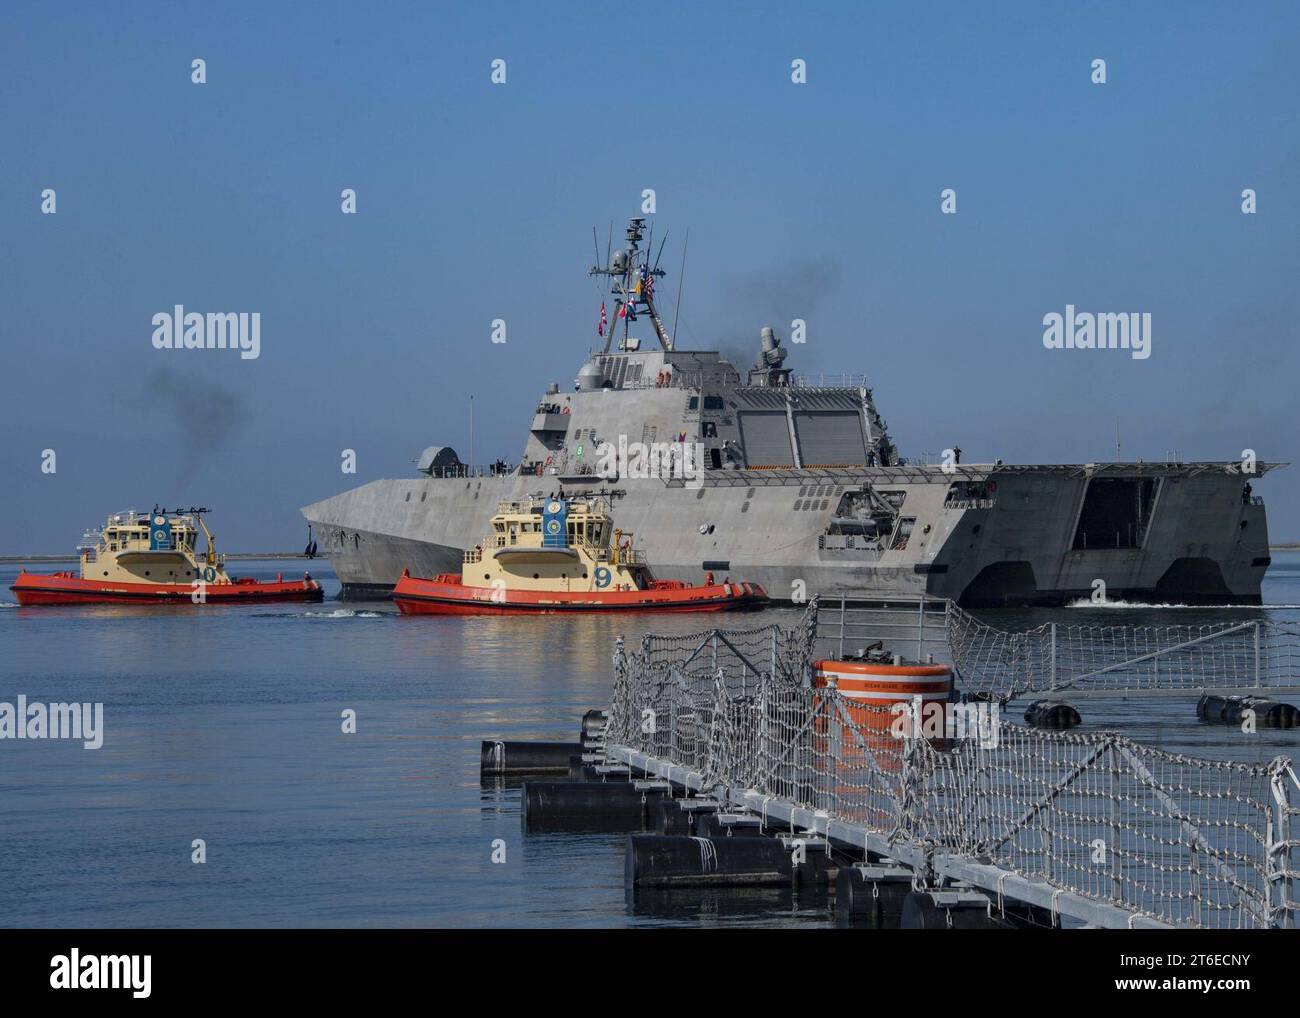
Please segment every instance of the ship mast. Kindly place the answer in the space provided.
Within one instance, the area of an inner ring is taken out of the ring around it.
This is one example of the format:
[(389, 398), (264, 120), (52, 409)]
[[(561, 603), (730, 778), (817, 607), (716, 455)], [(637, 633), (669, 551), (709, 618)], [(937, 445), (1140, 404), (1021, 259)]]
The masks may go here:
[(587, 275), (609, 277), (611, 284), (610, 292), (615, 298), (615, 311), (612, 324), (605, 336), (604, 353), (608, 353), (616, 329), (621, 317), (623, 324), (623, 339), (621, 344), (625, 349), (631, 321), (635, 320), (639, 309), (644, 308), (649, 315), (656, 334), (663, 350), (673, 350), (673, 343), (665, 329), (655, 303), (655, 280), (664, 276), (666, 271), (650, 264), (650, 250), (640, 251), (640, 242), (645, 231), (646, 219), (637, 217), (630, 220), (626, 232), (627, 248), (613, 254), (606, 267), (592, 266)]

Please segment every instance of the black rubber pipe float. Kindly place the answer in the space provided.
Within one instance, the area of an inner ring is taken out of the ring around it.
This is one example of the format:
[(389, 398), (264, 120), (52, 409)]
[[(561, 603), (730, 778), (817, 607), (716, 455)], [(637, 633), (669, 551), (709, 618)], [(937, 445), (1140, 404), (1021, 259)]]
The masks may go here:
[(987, 900), (978, 895), (963, 895), (956, 892), (910, 891), (904, 899), (900, 923), (901, 929), (1004, 929), (1013, 928), (1010, 923), (990, 914)]
[(785, 834), (777, 838), (791, 855), (793, 883), (799, 886), (817, 886), (828, 887), (836, 882), (839, 867), (833, 856), (828, 852), (825, 840), (812, 835)]
[(1204, 695), (1197, 701), (1197, 715), (1201, 720), (1212, 723), (1223, 723), (1226, 718), (1226, 714), (1231, 697), (1217, 695)]
[(586, 712), (583, 717), (580, 730), (580, 740), (585, 741), (603, 733), (607, 723), (607, 715), (604, 710), (594, 709)]
[(626, 782), (628, 778), (627, 771), (610, 774), (597, 771), (597, 762), (592, 760), (586, 760), (580, 755), (576, 755), (570, 758), (570, 765), (568, 775), (569, 781), (595, 781), (600, 782), (610, 780)]
[(570, 758), (583, 752), (581, 743), (553, 742), (509, 742), (493, 740), (483, 740), (481, 747), (481, 772), (498, 774), (523, 773), (568, 772), (570, 768)]
[(635, 783), (625, 780), (606, 781), (526, 781), (521, 791), (522, 821), (525, 829), (533, 831), (551, 830), (618, 831), (643, 830), (666, 791), (640, 788)]
[(691, 835), (693, 828), (693, 813), (685, 810), (681, 807), (681, 800), (665, 798), (657, 804), (654, 827), (656, 833), (662, 835)]
[(1070, 729), (1081, 724), (1081, 717), (1074, 707), (1065, 703), (1049, 701), (1036, 701), (1027, 708), (1025, 714), (1026, 723), (1037, 728), (1060, 730)]
[(1288, 728), (1300, 727), (1300, 710), (1288, 703), (1247, 696), (1204, 695), (1200, 698), (1197, 705), (1197, 716), (1206, 722), (1239, 725), (1246, 719), (1248, 711), (1253, 714), (1254, 722), (1257, 727)]
[(707, 838), (647, 833), (630, 835), (625, 858), (625, 882), (628, 887), (725, 886), (788, 885), (792, 882), (791, 852), (778, 840), (771, 838)]
[(841, 866), (837, 875), (835, 904), (836, 912), (853, 922), (874, 929), (899, 928), (904, 900), (912, 890), (912, 873), (904, 868), (866, 865)]

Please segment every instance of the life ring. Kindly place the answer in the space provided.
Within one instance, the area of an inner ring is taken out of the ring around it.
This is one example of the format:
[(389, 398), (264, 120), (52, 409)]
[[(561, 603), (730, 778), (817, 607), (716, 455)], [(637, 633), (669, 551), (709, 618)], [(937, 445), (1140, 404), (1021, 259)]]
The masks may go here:
[(565, 404), (561, 410), (561, 414), (570, 414), (570, 408), (568, 404)]
[(548, 467), (552, 465), (553, 461), (553, 456), (548, 456), (545, 461), (544, 466)]

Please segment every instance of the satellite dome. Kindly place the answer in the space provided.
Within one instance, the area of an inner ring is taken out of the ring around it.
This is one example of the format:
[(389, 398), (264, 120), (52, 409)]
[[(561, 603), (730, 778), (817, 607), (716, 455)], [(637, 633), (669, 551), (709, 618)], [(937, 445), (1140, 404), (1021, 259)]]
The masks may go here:
[(581, 391), (588, 391), (601, 389), (606, 380), (605, 376), (597, 361), (594, 359), (585, 363), (579, 372), (576, 381), (577, 388)]

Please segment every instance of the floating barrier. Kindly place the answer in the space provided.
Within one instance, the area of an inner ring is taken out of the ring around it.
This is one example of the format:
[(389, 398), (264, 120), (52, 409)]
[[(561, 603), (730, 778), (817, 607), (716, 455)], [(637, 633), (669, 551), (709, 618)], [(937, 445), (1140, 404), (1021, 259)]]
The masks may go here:
[(1025, 713), (1025, 722), (1035, 728), (1057, 731), (1066, 730), (1081, 725), (1081, 716), (1074, 707), (1066, 703), (1047, 701), (1035, 701), (1028, 706)]
[(592, 709), (585, 713), (581, 722), (580, 741), (585, 742), (597, 739), (603, 735), (608, 721), (607, 712), (600, 709)]
[[(1287, 758), (1252, 764), (1201, 759), (1151, 748), (1110, 732), (1076, 734), (1015, 725), (993, 714), (988, 736), (906, 740), (898, 769), (880, 765), (870, 742), (881, 737), (889, 708), (854, 699), (840, 689), (840, 664), (888, 664), (837, 660), (830, 670), (813, 651), (815, 611), (798, 625), (642, 638), (639, 650), (627, 654), (620, 639), (614, 660), (614, 688), (607, 724), (581, 762), (604, 781), (526, 783), (524, 794), (525, 827), (554, 815), (558, 829), (609, 829), (621, 821), (633, 832), (625, 862), (627, 885), (656, 900), (682, 886), (753, 887), (752, 893), (790, 894), (803, 880), (825, 892), (834, 878), (838, 912), (877, 923), (919, 928), (1059, 926), (1064, 917), (1095, 928), (1294, 928), (1300, 915), (1293, 887), (1300, 844), (1293, 835), (1300, 778)], [(1200, 711), (1216, 719), (1258, 708), (1263, 722), (1290, 717), (1288, 704), (1240, 699), (1229, 705), (1206, 697)], [(1077, 710), (1057, 700), (1039, 700), (1029, 714), (1077, 725)], [(905, 883), (869, 869), (877, 865), (911, 873), (913, 890), (898, 900)], [(694, 833), (645, 834), (648, 820), (668, 831), (686, 822)], [(1087, 849), (1099, 839), (1110, 848), (1104, 861)], [(631, 780), (609, 777), (620, 764)]]
[(643, 830), (648, 826), (660, 801), (668, 795), (668, 782), (615, 780), (611, 781), (531, 781), (524, 784), (521, 793), (523, 827), (531, 831), (554, 830)]
[(628, 888), (654, 888), (704, 886), (725, 887), (770, 886), (816, 886), (834, 883), (838, 869), (823, 840), (811, 835), (783, 835), (776, 837), (742, 837), (667, 835), (655, 833), (629, 834), (625, 863), (625, 883)]
[(873, 929), (898, 928), (905, 898), (912, 892), (913, 874), (911, 870), (897, 865), (863, 863), (840, 867), (837, 874), (835, 904), (837, 916)]
[(630, 834), (625, 859), (625, 882), (628, 887), (659, 887), (701, 885), (723, 886), (788, 885), (793, 881), (791, 854), (779, 841), (769, 838), (738, 838), (661, 835), (651, 834)]
[(511, 774), (556, 772), (569, 773), (571, 757), (582, 754), (584, 746), (580, 743), (554, 742), (509, 742), (494, 740), (484, 740), (481, 745), (481, 772), (487, 774)]
[(719, 809), (719, 804), (716, 800), (700, 798), (672, 799), (667, 797), (659, 803), (656, 813), (655, 832), (659, 834), (672, 835), (690, 835), (700, 833), (697, 829), (700, 820)]
[(1011, 929), (1015, 926), (1007, 920), (993, 915), (990, 909), (990, 899), (980, 892), (962, 890), (945, 891), (912, 891), (904, 898), (900, 926), (904, 929)]
[(1252, 715), (1256, 727), (1280, 728), (1288, 729), (1300, 726), (1300, 710), (1291, 704), (1257, 697), (1228, 695), (1204, 695), (1197, 703), (1197, 716), (1205, 722), (1238, 725)]

